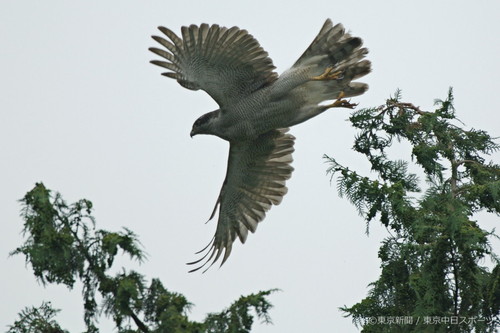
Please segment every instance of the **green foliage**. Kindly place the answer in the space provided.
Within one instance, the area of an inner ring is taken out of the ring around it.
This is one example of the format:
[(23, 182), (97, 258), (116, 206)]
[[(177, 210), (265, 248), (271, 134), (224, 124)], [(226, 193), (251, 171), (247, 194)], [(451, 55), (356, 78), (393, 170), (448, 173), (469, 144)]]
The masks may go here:
[(92, 203), (84, 198), (69, 206), (57, 193), (51, 201), (50, 191), (41, 183), (27, 193), (21, 201), (23, 203), (22, 216), (25, 221), (23, 233), (28, 236), (24, 244), (10, 254), (24, 254), (27, 262), (31, 264), (36, 277), (44, 286), (48, 283), (64, 284), (71, 289), (77, 279), (83, 281), (84, 319), (90, 333), (97, 330), (94, 325), (98, 308), (96, 300), (96, 291), (101, 282), (106, 282), (108, 278), (105, 273), (111, 266), (119, 248), (132, 258), (140, 261), (144, 260), (145, 255), (139, 247), (136, 236), (129, 230), (122, 232), (112, 233), (102, 230), (95, 230), (95, 221), (91, 215)]
[[(350, 120), (360, 131), (355, 139), (354, 150), (366, 156), (377, 179), (372, 179), (341, 165), (335, 159), (325, 156), (331, 165), (328, 171), (332, 176), (337, 175), (337, 187), (339, 194), (351, 201), (368, 224), (377, 217), (391, 234), (385, 239), (379, 251), (382, 271), (378, 280), (372, 283), (368, 297), (353, 306), (341, 308), (348, 316), (352, 316), (354, 323), (363, 327), (363, 332), (469, 332), (473, 330), (480, 332), (493, 331), (500, 322), (499, 281), (500, 263), (490, 246), (489, 237), (496, 237), (493, 232), (483, 230), (473, 218), (474, 213), (483, 210), (499, 215), (500, 209), (500, 167), (492, 162), (485, 162), (485, 156), (497, 150), (499, 146), (486, 132), (474, 129), (466, 130), (458, 126), (453, 105), (453, 97), (451, 89), (446, 100), (436, 100), (437, 109), (433, 112), (423, 111), (411, 104), (401, 102), (399, 91), (381, 107), (359, 110), (351, 115)], [(394, 143), (405, 141), (412, 145), (411, 158), (425, 173), (427, 190), (422, 194), (418, 177), (408, 171), (409, 162), (389, 159), (388, 154)], [(479, 264), (489, 257), (496, 267), (491, 271)], [(429, 318), (449, 318), (431, 322)]]
[(253, 322), (253, 316), (249, 314), (249, 309), (253, 307), (259, 319), (268, 324), (272, 323), (271, 319), (268, 313), (271, 307), (266, 298), (270, 293), (277, 290), (270, 290), (268, 291), (262, 291), (257, 294), (252, 294), (248, 296), (242, 296), (227, 309), (217, 314), (209, 314), (205, 322), (205, 326), (206, 332), (216, 333), (218, 332), (241, 333), (250, 333)]
[(145, 320), (150, 323), (154, 327), (154, 331), (161, 332), (202, 332), (203, 325), (200, 323), (189, 322), (186, 315), (192, 306), (183, 295), (167, 291), (158, 279), (153, 279), (143, 300), (143, 305)]
[[(83, 285), (84, 319), (88, 332), (100, 332), (96, 326), (98, 317), (101, 312), (114, 319), (118, 333), (147, 332), (219, 332), (213, 327), (226, 327), (233, 332), (249, 332), (253, 322), (253, 316), (249, 310), (254, 309), (258, 317), (267, 323), (271, 322), (267, 311), (273, 306), (265, 299), (273, 290), (265, 291), (241, 298), (227, 309), (219, 314), (209, 314), (204, 322), (195, 322), (188, 319), (187, 314), (192, 305), (180, 294), (168, 291), (158, 279), (153, 279), (148, 287), (144, 276), (134, 271), (128, 271), (124, 269), (113, 277), (108, 274), (119, 251), (140, 262), (146, 258), (135, 233), (126, 228), (120, 232), (111, 232), (95, 229), (95, 221), (91, 214), (92, 210), (92, 203), (84, 199), (68, 206), (59, 194), (53, 195), (43, 184), (39, 183), (21, 199), (23, 205), (22, 216), (25, 221), (23, 232), (27, 238), (24, 244), (10, 254), (24, 254), (27, 263), (31, 264), (36, 278), (44, 285), (50, 283), (63, 284), (71, 289), (78, 279)], [(52, 318), (58, 311), (52, 309), (49, 303), (45, 303), (39, 308), (33, 308), (24, 310), (9, 332), (63, 332)], [(100, 306), (96, 300), (99, 295), (103, 299)]]
[(53, 318), (60, 311), (53, 309), (50, 302), (43, 302), (41, 306), (37, 308), (33, 307), (29, 308), (28, 307), (21, 311), (19, 315), (20, 319), (10, 326), (7, 332), (8, 333), (68, 333), (68, 331), (62, 329)]

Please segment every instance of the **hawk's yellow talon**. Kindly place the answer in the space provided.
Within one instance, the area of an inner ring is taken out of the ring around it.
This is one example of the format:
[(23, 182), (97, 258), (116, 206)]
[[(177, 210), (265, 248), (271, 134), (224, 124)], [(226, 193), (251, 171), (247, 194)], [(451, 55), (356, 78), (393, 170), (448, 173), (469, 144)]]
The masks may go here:
[(324, 106), (325, 108), (325, 110), (331, 108), (336, 108), (340, 107), (353, 109), (358, 105), (355, 103), (350, 103), (350, 100), (343, 99), (343, 98), (345, 95), (344, 91), (340, 92), (337, 98), (337, 100), (330, 104)]
[(331, 72), (335, 69), (332, 67), (327, 67), (324, 72), (321, 75), (312, 77), (311, 80), (315, 81), (332, 80), (339, 79), (343, 77), (343, 75), (342, 71), (338, 71), (333, 73)]

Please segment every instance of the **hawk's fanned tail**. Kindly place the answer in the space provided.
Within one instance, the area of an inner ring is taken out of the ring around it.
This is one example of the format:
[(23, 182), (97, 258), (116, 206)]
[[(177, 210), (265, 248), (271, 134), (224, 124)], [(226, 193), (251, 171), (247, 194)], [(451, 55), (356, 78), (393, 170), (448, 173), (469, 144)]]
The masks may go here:
[[(306, 85), (311, 88), (310, 90), (317, 92), (323, 92), (324, 94), (313, 94), (310, 98), (316, 95), (318, 100), (309, 102), (315, 104), (321, 103), (322, 101), (336, 98), (342, 91), (345, 98), (361, 95), (368, 89), (368, 84), (353, 81), (367, 74), (371, 71), (371, 62), (363, 59), (369, 51), (363, 47), (361, 38), (351, 36), (351, 34), (346, 32), (342, 24), (333, 25), (330, 19), (327, 19), (317, 36), (310, 45), (293, 66), (292, 69), (303, 68), (310, 68), (310, 75), (314, 76), (322, 74), (327, 68), (333, 68), (333, 71), (341, 73), (338, 79), (327, 81), (317, 82), (311, 82)], [(329, 97), (325, 98), (325, 93)]]

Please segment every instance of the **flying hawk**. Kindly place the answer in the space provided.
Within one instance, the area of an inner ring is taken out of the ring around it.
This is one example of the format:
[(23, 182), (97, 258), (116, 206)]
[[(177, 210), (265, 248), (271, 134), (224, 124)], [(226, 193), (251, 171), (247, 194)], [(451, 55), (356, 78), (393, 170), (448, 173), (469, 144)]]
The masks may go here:
[(362, 40), (347, 33), (341, 23), (334, 25), (328, 18), (316, 38), (292, 67), (278, 76), (271, 60), (255, 38), (246, 31), (235, 27), (229, 28), (205, 24), (181, 27), (182, 39), (166, 27), (158, 28), (168, 39), (153, 35), (153, 39), (166, 48), (149, 48), (167, 61), (154, 60), (150, 63), (169, 69), (163, 75), (175, 79), (184, 87), (193, 90), (203, 89), (218, 103), (219, 109), (200, 116), (193, 124), (191, 135), (204, 134), (215, 135), (230, 142), (227, 173), (210, 220), (219, 208), (217, 228), (213, 240), (200, 252), (207, 251), (202, 258), (189, 264), (199, 264), (191, 272), (195, 271), (210, 263), (207, 269), (222, 257), (221, 266), (230, 255), (233, 243), (237, 237), (244, 243), (249, 231), (253, 233), (272, 205), (278, 205), (287, 191), (285, 183), (291, 176), (293, 169), (291, 165), (295, 138), (288, 131), (290, 127), (316, 116), (328, 109), (337, 107), (352, 108), (357, 106), (344, 99), (363, 94), (368, 88), (367, 84), (352, 81), (369, 73), (372, 64), (367, 60), (362, 60), (369, 51), (362, 47)]

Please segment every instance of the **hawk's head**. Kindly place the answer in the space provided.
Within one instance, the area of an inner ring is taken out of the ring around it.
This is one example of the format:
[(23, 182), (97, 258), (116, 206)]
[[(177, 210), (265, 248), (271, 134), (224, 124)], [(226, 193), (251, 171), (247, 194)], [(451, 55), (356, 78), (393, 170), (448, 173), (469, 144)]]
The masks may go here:
[(203, 115), (196, 120), (193, 125), (190, 134), (191, 137), (198, 134), (214, 134), (214, 122), (218, 117), (220, 110), (217, 110), (213, 111)]

